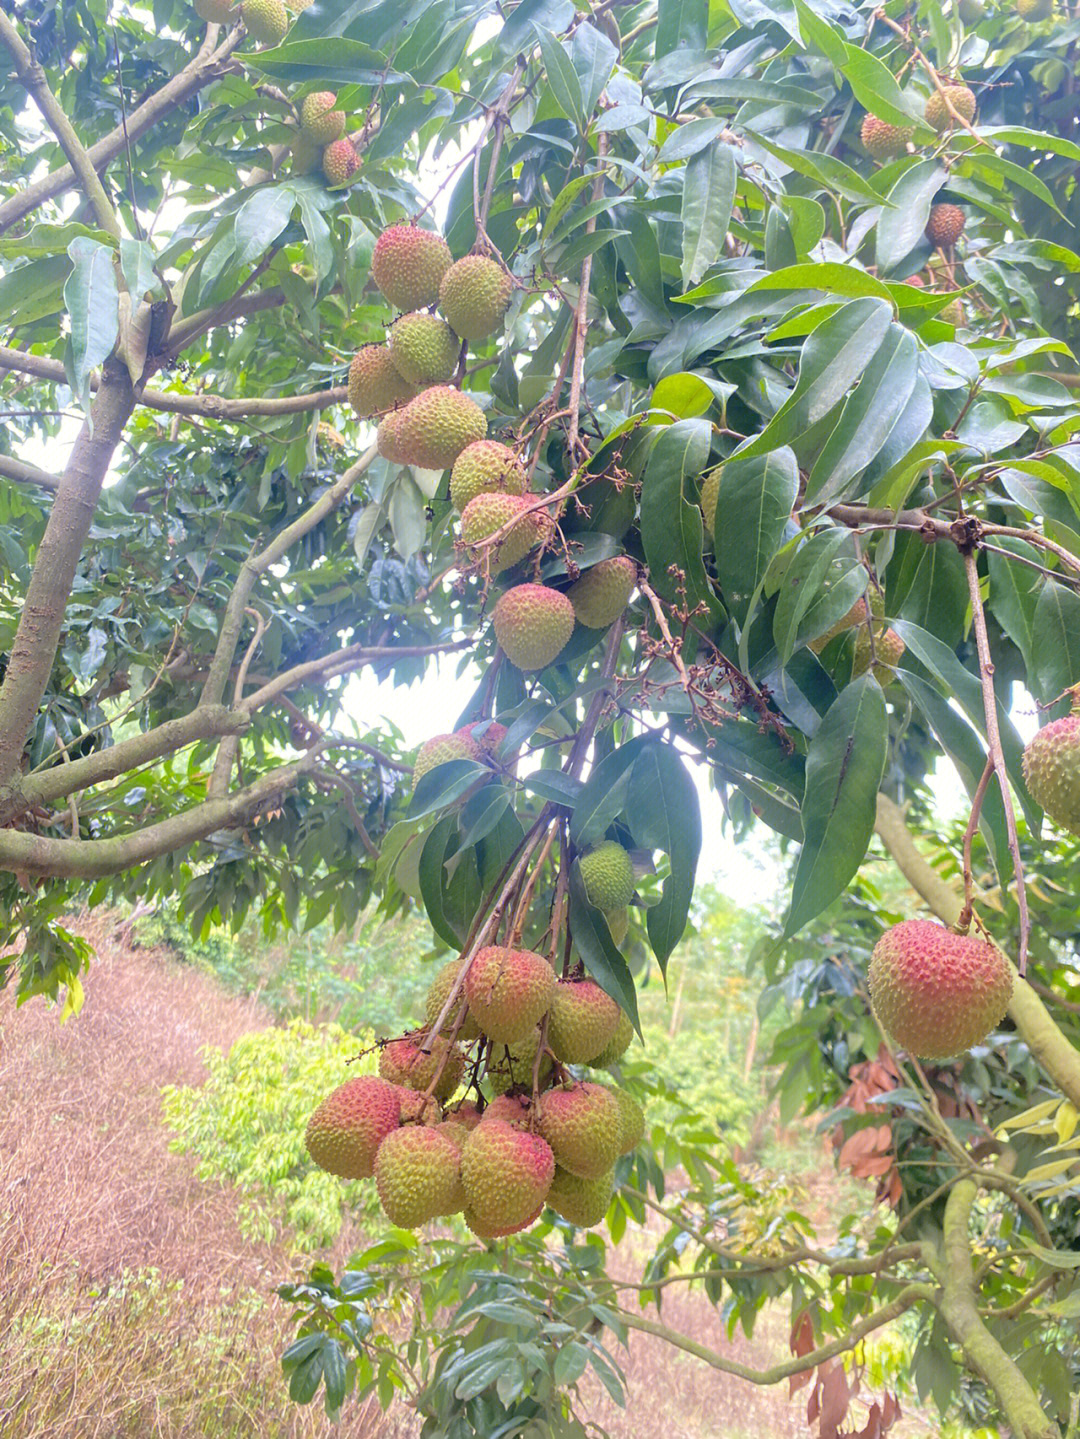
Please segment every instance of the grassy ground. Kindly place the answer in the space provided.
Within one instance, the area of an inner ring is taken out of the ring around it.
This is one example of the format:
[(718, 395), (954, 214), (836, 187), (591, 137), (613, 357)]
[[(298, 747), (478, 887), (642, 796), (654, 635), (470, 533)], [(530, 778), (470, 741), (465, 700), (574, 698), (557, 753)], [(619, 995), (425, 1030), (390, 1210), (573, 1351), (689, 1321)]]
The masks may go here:
[[(416, 1433), (408, 1415), (347, 1407), (340, 1426), (332, 1426), (317, 1407), (300, 1411), (285, 1396), (277, 1361), (289, 1332), (273, 1286), (306, 1269), (310, 1257), (293, 1258), (286, 1234), (262, 1243), (243, 1239), (236, 1224), (237, 1192), (195, 1178), (195, 1160), (171, 1151), (159, 1104), (162, 1085), (199, 1083), (205, 1073), (198, 1052), (206, 1044), (227, 1048), (241, 1034), (270, 1022), (258, 1004), (229, 996), (214, 979), (156, 950), (130, 950), (112, 941), (107, 920), (81, 926), (98, 948), (81, 1016), (61, 1028), (57, 1013), (36, 1000), (16, 1010), (11, 993), (0, 995), (0, 1227), (0, 1434), (6, 1439), (298, 1439), (403, 1439)], [(763, 1392), (708, 1369), (647, 1336), (635, 1336), (629, 1358), (630, 1404), (624, 1413), (599, 1388), (586, 1408), (615, 1439), (732, 1439), (806, 1435), (805, 1394), (788, 1401), (786, 1390)], [(664, 1306), (667, 1322), (739, 1359), (759, 1364), (782, 1353), (786, 1336), (780, 1315), (754, 1341), (726, 1343), (717, 1314), (698, 1296), (681, 1294)], [(327, 1259), (339, 1263), (363, 1238), (347, 1223)]]

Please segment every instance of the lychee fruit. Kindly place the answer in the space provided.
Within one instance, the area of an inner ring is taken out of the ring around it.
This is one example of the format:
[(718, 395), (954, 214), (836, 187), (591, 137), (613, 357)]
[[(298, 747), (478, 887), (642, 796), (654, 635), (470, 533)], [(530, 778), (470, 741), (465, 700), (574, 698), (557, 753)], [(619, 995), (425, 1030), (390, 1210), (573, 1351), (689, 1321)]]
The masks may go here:
[(984, 0), (960, 0), (957, 9), (960, 18), (964, 24), (970, 26), (977, 25), (985, 15), (986, 11)]
[(605, 1047), (589, 1062), (596, 1067), (605, 1067), (618, 1062), (629, 1047), (634, 1035), (633, 1025), (628, 1015), (620, 1007), (618, 1020), (613, 1037)]
[(946, 106), (946, 98), (956, 112), (970, 124), (973, 120), (976, 108), (976, 99), (974, 93), (964, 84), (943, 83), (941, 91), (936, 89), (928, 98), (925, 109), (925, 118), (928, 124), (940, 133), (951, 129), (955, 123)]
[(539, 1110), (539, 1132), (551, 1147), (557, 1163), (580, 1178), (597, 1179), (613, 1166), (619, 1155), (622, 1138), (622, 1123), (618, 1104), (613, 1094), (601, 1085), (585, 1082), (566, 1087), (551, 1088), (541, 1096)]
[(460, 1177), (461, 1152), (448, 1136), (437, 1128), (410, 1126), (394, 1130), (380, 1145), (375, 1161), (375, 1179), (380, 1202), (389, 1220), (402, 1228), (416, 1228), (438, 1216), (451, 1214), (460, 1210), (464, 1200)]
[(481, 440), (467, 446), (455, 461), (451, 475), (450, 496), (453, 504), (460, 514), (476, 495), (486, 492), (504, 492), (516, 495), (524, 494), (527, 487), (527, 476), (514, 451), (501, 442), (493, 440)]
[(820, 654), (835, 637), (859, 625), (865, 628), (867, 624), (868, 613), (874, 619), (880, 619), (884, 614), (884, 599), (880, 590), (874, 585), (870, 585), (865, 595), (856, 600), (849, 610), (827, 630), (809, 641), (807, 646), (816, 654)]
[(496, 330), (508, 306), (513, 287), (511, 278), (500, 265), (486, 256), (470, 255), (452, 264), (443, 275), (439, 289), (439, 307), (455, 333), (471, 343), (482, 340)]
[[(434, 470), (442, 470), (451, 465), (466, 446), (484, 436), (487, 426), (483, 412), (471, 398), (451, 386), (439, 385), (424, 390), (393, 416), (393, 449), (403, 457), (399, 462)], [(382, 453), (382, 440), (380, 427), (379, 445)]]
[(607, 912), (628, 906), (634, 895), (634, 872), (630, 854), (617, 842), (607, 839), (579, 860), (581, 876), (589, 902), (595, 907)]
[(489, 756), (497, 756), (501, 746), (509, 731), (506, 726), (493, 720), (479, 720), (462, 727), (457, 733), (475, 739), (484, 753)]
[(240, 11), (245, 26), (252, 39), (259, 45), (276, 45), (283, 39), (289, 28), (289, 17), (282, 0), (243, 0)]
[(483, 1240), (488, 1241), (504, 1238), (530, 1228), (541, 1216), (544, 1206), (542, 1201), (532, 1213), (513, 1225), (491, 1228), (481, 1223), (475, 1212), (466, 1205), (463, 1209), (463, 1218), (470, 1231)]
[(938, 312), (937, 318), (958, 328), (964, 327), (966, 323), (966, 316), (962, 302), (958, 296), (951, 301)]
[(620, 1115), (620, 1155), (630, 1154), (641, 1142), (645, 1128), (645, 1117), (643, 1109), (636, 1099), (624, 1089), (615, 1087), (608, 1090), (613, 1096), (618, 1106)]
[(450, 379), (454, 372), (461, 344), (446, 322), (424, 311), (403, 315), (392, 324), (389, 334), (389, 350), (392, 361), (403, 378), (411, 384), (419, 386), (441, 384)]
[(705, 476), (702, 485), (700, 501), (702, 510), (704, 527), (709, 536), (714, 538), (714, 524), (721, 480), (722, 466), (717, 466)]
[(456, 760), (469, 760), (480, 762), (483, 753), (478, 742), (463, 731), (434, 736), (423, 744), (418, 752), (413, 769), (414, 784), (425, 774), (439, 765)]
[(327, 182), (332, 186), (344, 185), (360, 169), (360, 159), (350, 139), (344, 137), (327, 145), (322, 154), (322, 169)]
[(572, 603), (577, 621), (588, 628), (605, 629), (622, 616), (626, 609), (637, 582), (637, 569), (633, 560), (627, 555), (613, 557), (599, 562), (584, 573), (567, 591), (567, 596)]
[(483, 1032), (491, 1039), (504, 1044), (512, 1044), (526, 1038), (549, 1008), (557, 985), (554, 969), (543, 956), (530, 951), (497, 946), (488, 946), (479, 950), (472, 960), (464, 983), (469, 1011)]
[(1025, 748), (1022, 762), (1025, 782), (1032, 797), (1056, 824), (1072, 833), (1080, 835), (1080, 714), (1072, 713), (1067, 716), (1051, 722), (1037, 732)]
[(481, 1122), (486, 1123), (495, 1120), (503, 1120), (520, 1129), (528, 1129), (532, 1128), (533, 1112), (531, 1102), (527, 1095), (521, 1094), (516, 1095), (502, 1094), (495, 1097), (484, 1111)]
[(346, 120), (345, 111), (336, 108), (337, 95), (329, 90), (309, 93), (303, 100), (300, 111), (300, 128), (319, 145), (327, 145), (344, 135)]
[(872, 664), (873, 675), (883, 687), (895, 679), (895, 668), (907, 648), (901, 637), (891, 628), (875, 634), (872, 651), (869, 631), (864, 625), (856, 635), (852, 667), (852, 677), (860, 675)]
[(956, 934), (933, 921), (917, 919), (902, 922), (886, 931), (875, 946), (867, 972), (872, 1006), (884, 1029), (896, 1043), (922, 1059), (944, 1059), (962, 1053), (983, 1040), (1004, 1018), (1012, 992), (1012, 976), (1002, 952), (984, 940)]
[(521, 1130), (502, 1120), (496, 1119), (479, 1124), (471, 1133), (461, 1152), (460, 1165), (465, 1204), (466, 1221), (492, 1236), (511, 1231), (526, 1223), (542, 1204), (551, 1185), (555, 1164), (551, 1147), (540, 1135)]
[(194, 0), (194, 8), (197, 15), (208, 24), (227, 24), (239, 17), (239, 10), (233, 5), (232, 0)]
[(385, 414), (379, 423), (376, 440), (378, 454), (392, 463), (405, 464), (410, 462), (400, 437), (400, 423), (403, 409), (395, 409)]
[(290, 143), (291, 173), (299, 175), (312, 173), (321, 166), (322, 147), (309, 135), (298, 128), (292, 132)]
[(557, 1165), (546, 1200), (548, 1207), (579, 1228), (589, 1228), (601, 1222), (607, 1213), (614, 1190), (614, 1170), (610, 1169), (596, 1179), (584, 1179)]
[(904, 154), (914, 135), (914, 127), (902, 127), (892, 125), (871, 114), (867, 114), (864, 118), (860, 131), (862, 143), (872, 157), (882, 162)]
[[(529, 511), (530, 500), (522, 495), (487, 491), (477, 495), (469, 501), (462, 516), (461, 533), (469, 559), (480, 567), (485, 576), (494, 576), (518, 563), (543, 537), (545, 527), (541, 511)], [(490, 546), (482, 548), (483, 542), (507, 525), (512, 526), (502, 538)]]
[(359, 350), (350, 365), (347, 384), (349, 401), (359, 418), (365, 419), (390, 410), (396, 406), (405, 403), (416, 395), (416, 388), (403, 379), (391, 359), (388, 346), (369, 343)]
[[(539, 1046), (540, 1032), (535, 1028), (525, 1038), (507, 1046), (494, 1045), (488, 1059), (487, 1078), (493, 1093), (500, 1095), (517, 1086), (531, 1088), (533, 1071)], [(546, 1052), (541, 1059), (538, 1075), (539, 1083), (543, 1086), (552, 1071), (552, 1060)]]
[[(441, 967), (428, 989), (425, 1001), (425, 1015), (428, 1028), (433, 1025), (441, 1010), (461, 969), (461, 960), (455, 959), (448, 962)], [(479, 1037), (482, 1032), (466, 1006), (466, 1014), (456, 1037), (463, 1043), (468, 1043)], [(459, 990), (459, 995), (448, 1014), (442, 1031), (448, 1035), (452, 1032), (458, 1016), (465, 1002), (463, 992)]]
[(494, 608), (492, 620), (497, 641), (511, 663), (525, 672), (542, 670), (554, 661), (565, 647), (573, 631), (575, 620), (573, 606), (566, 595), (540, 584), (528, 583), (514, 587), (501, 595)]
[(383, 1140), (400, 1123), (400, 1096), (394, 1085), (376, 1076), (358, 1076), (343, 1083), (321, 1102), (311, 1116), (305, 1132), (305, 1145), (313, 1161), (325, 1171), (351, 1180), (372, 1176), (376, 1153)]
[(604, 913), (612, 941), (617, 947), (622, 945), (629, 933), (629, 911), (628, 906)]
[(451, 264), (452, 256), (444, 239), (431, 231), (413, 225), (397, 224), (382, 232), (375, 244), (371, 264), (371, 275), (376, 285), (389, 302), (401, 311), (415, 311), (431, 305), (438, 299), (440, 282)]
[(965, 214), (959, 206), (949, 203), (941, 203), (931, 206), (925, 230), (926, 236), (934, 246), (943, 249), (952, 246), (964, 231), (966, 220)]
[(422, 1091), (398, 1085), (401, 1098), (401, 1124), (417, 1124), (431, 1127), (438, 1126), (444, 1119), (443, 1109), (438, 1099), (434, 1095), (426, 1098)]
[(402, 1038), (386, 1044), (379, 1054), (379, 1073), (387, 1082), (420, 1091), (426, 1090), (434, 1078), (445, 1055), (446, 1060), (434, 1092), (435, 1097), (445, 1100), (452, 1095), (460, 1083), (464, 1072), (465, 1056), (456, 1044), (451, 1047), (444, 1036), (440, 1035), (434, 1039), (430, 1054), (422, 1050), (422, 1038)]
[(1016, 0), (1016, 11), (1021, 18), (1030, 23), (1037, 23), (1051, 18), (1054, 14), (1054, 5), (1053, 0)]
[(549, 1046), (557, 1058), (565, 1063), (586, 1064), (594, 1062), (613, 1040), (619, 1023), (620, 1006), (592, 980), (558, 980), (550, 1008), (547, 1037)]

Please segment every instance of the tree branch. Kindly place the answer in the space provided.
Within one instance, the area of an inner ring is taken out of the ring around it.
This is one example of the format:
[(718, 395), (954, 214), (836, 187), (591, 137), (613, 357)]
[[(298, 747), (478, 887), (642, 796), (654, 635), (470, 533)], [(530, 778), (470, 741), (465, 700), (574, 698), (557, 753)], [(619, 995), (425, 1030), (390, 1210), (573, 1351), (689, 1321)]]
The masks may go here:
[(59, 481), (56, 477), (37, 467), (6, 455), (0, 455), (0, 476), (18, 483), (36, 485), (54, 492), (59, 488)]
[[(285, 294), (278, 286), (269, 289), (250, 292), (242, 290), (220, 305), (197, 312), (186, 319), (172, 325), (163, 347), (151, 358), (159, 365), (178, 356), (193, 340), (206, 331), (265, 310), (278, 308), (285, 303)], [(257, 267), (244, 283), (249, 286), (263, 271)]]
[(119, 220), (88, 154), (66, 113), (50, 89), (45, 72), (21, 37), (14, 22), (0, 9), (0, 38), (13, 57), (17, 77), (33, 100), (60, 144), (78, 181), (91, 203), (99, 226), (117, 240), (122, 234)]

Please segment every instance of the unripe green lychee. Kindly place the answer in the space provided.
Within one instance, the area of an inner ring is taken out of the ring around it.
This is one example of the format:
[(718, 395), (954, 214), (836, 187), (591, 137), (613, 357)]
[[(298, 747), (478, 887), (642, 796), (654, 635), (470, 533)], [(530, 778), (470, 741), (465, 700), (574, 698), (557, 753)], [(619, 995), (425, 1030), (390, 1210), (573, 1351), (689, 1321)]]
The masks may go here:
[(322, 146), (315, 141), (307, 133), (300, 129), (295, 129), (291, 134), (290, 144), (291, 172), (298, 175), (311, 173), (321, 167)]
[(487, 419), (473, 400), (453, 387), (441, 385), (425, 389), (393, 416), (392, 437), (388, 442), (395, 451), (395, 456), (386, 454), (381, 425), (378, 441), (380, 452), (388, 458), (399, 456), (398, 462), (435, 470), (444, 469), (451, 465), (466, 446), (485, 435)]
[[(530, 499), (522, 495), (488, 491), (477, 495), (468, 502), (462, 515), (461, 534), (469, 559), (487, 577), (495, 576), (521, 561), (543, 538), (545, 529), (542, 511), (529, 511)], [(512, 526), (498, 542), (484, 547), (482, 543), (507, 525)]]
[(359, 350), (350, 365), (348, 376), (348, 399), (358, 417), (366, 419), (390, 410), (414, 397), (417, 390), (403, 379), (391, 360), (389, 351), (386, 345), (368, 344)]
[(551, 1147), (557, 1163), (580, 1178), (597, 1179), (612, 1167), (618, 1156), (622, 1135), (622, 1123), (618, 1104), (613, 1094), (601, 1085), (585, 1082), (566, 1087), (551, 1088), (540, 1097), (539, 1132)]
[(322, 169), (327, 182), (332, 186), (343, 185), (353, 177), (360, 168), (360, 160), (350, 138), (344, 137), (327, 145), (322, 154)]
[(302, 102), (300, 113), (301, 129), (320, 145), (327, 145), (344, 135), (346, 120), (345, 111), (336, 108), (337, 95), (329, 90), (309, 93)]
[(455, 461), (451, 475), (450, 496), (453, 504), (460, 514), (477, 494), (500, 491), (516, 495), (524, 494), (527, 487), (527, 476), (514, 451), (504, 444), (494, 440), (480, 440), (466, 447)]
[(815, 654), (820, 654), (833, 638), (858, 625), (866, 628), (868, 611), (875, 620), (884, 616), (884, 599), (881, 591), (876, 585), (871, 584), (864, 595), (859, 598), (844, 615), (822, 634), (810, 640), (808, 646)]
[(900, 636), (891, 628), (875, 634), (872, 650), (869, 630), (864, 625), (856, 634), (852, 668), (853, 678), (863, 673), (872, 665), (873, 675), (883, 687), (895, 680), (895, 668), (904, 654), (906, 647)]
[(438, 299), (440, 283), (452, 261), (450, 250), (443, 237), (414, 225), (398, 224), (390, 227), (381, 233), (374, 248), (371, 265), (371, 274), (375, 283), (389, 302), (402, 311), (415, 311), (431, 305)]
[(554, 1174), (554, 1159), (550, 1145), (539, 1135), (518, 1129), (506, 1121), (495, 1119), (481, 1124), (471, 1133), (461, 1153), (461, 1177), (465, 1201), (466, 1221), (491, 1235), (508, 1232), (526, 1223), (545, 1199)]
[(966, 316), (962, 302), (958, 296), (939, 311), (937, 318), (958, 328), (966, 326)]
[(379, 1074), (389, 1082), (419, 1091), (427, 1090), (446, 1054), (446, 1060), (434, 1092), (434, 1097), (445, 1100), (452, 1095), (460, 1083), (464, 1072), (465, 1056), (456, 1044), (450, 1047), (445, 1036), (439, 1035), (434, 1040), (430, 1053), (422, 1052), (422, 1038), (402, 1038), (386, 1044), (379, 1054)]
[(914, 127), (901, 127), (892, 125), (871, 114), (867, 114), (864, 118), (860, 131), (862, 143), (872, 157), (882, 162), (896, 157), (905, 153), (907, 144), (913, 139)]
[(614, 1190), (614, 1169), (609, 1170), (596, 1179), (584, 1179), (557, 1165), (546, 1201), (548, 1206), (578, 1228), (588, 1228), (600, 1223), (607, 1213)]
[(406, 1228), (416, 1228), (436, 1217), (459, 1212), (464, 1201), (460, 1179), (460, 1150), (439, 1128), (410, 1126), (394, 1130), (381, 1144), (375, 1159), (375, 1179), (380, 1202), (387, 1217), (393, 1224)]
[(630, 854), (615, 841), (606, 840), (579, 860), (582, 879), (590, 904), (606, 912), (626, 907), (634, 896), (634, 872)]
[(513, 281), (500, 265), (485, 256), (470, 255), (452, 264), (443, 276), (439, 289), (439, 307), (455, 333), (470, 342), (481, 341), (496, 330), (509, 303), (513, 287)]
[(420, 311), (403, 315), (394, 322), (389, 333), (389, 350), (392, 361), (404, 379), (414, 385), (442, 384), (453, 376), (461, 344), (446, 322), (426, 312)]
[(925, 230), (926, 236), (934, 246), (943, 249), (953, 245), (963, 232), (966, 221), (963, 210), (959, 206), (949, 203), (939, 203), (931, 207)]
[(566, 592), (573, 606), (577, 621), (588, 628), (605, 629), (622, 616), (625, 611), (637, 582), (637, 568), (630, 556), (622, 555), (601, 561), (585, 572)]
[(586, 1064), (595, 1061), (613, 1040), (622, 1011), (617, 1003), (592, 980), (560, 980), (557, 984), (548, 1019), (548, 1044), (558, 1059), (565, 1063)]
[(283, 39), (289, 28), (289, 17), (282, 0), (243, 0), (240, 11), (245, 27), (252, 39), (259, 45), (276, 45)]
[(700, 502), (702, 511), (704, 527), (707, 533), (711, 538), (715, 538), (714, 531), (714, 523), (721, 480), (723, 465), (716, 467), (705, 476), (702, 485)]
[(868, 971), (869, 994), (877, 1017), (894, 1042), (921, 1058), (944, 1059), (963, 1052), (985, 1039), (1005, 1015), (1012, 993), (1012, 978), (1007, 962), (998, 947), (980, 939), (959, 935), (932, 921), (916, 919), (902, 922), (886, 931), (874, 948)]
[(605, 1047), (590, 1063), (596, 1067), (604, 1067), (618, 1062), (629, 1047), (634, 1035), (633, 1025), (628, 1015), (620, 1007), (618, 1020), (613, 1037)]
[[(461, 960), (455, 959), (443, 964), (428, 989), (425, 1001), (425, 1016), (428, 1027), (433, 1025), (441, 1010), (461, 969)], [(466, 1044), (479, 1037), (482, 1031), (468, 1010), (456, 1037)], [(443, 1025), (443, 1031), (448, 1035), (452, 1032), (464, 1001), (463, 995), (460, 991)]]
[(383, 1140), (400, 1123), (400, 1096), (395, 1086), (376, 1076), (358, 1076), (343, 1083), (321, 1102), (310, 1118), (305, 1135), (305, 1145), (313, 1161), (327, 1172), (347, 1178), (366, 1178), (372, 1176), (376, 1153)]
[(460, 732), (434, 736), (423, 744), (418, 752), (413, 769), (414, 784), (425, 774), (439, 765), (461, 759), (480, 762), (482, 753), (480, 746), (470, 735)]
[(959, 17), (966, 26), (975, 26), (985, 17), (986, 7), (982, 0), (959, 0), (958, 9)]
[(644, 1135), (645, 1125), (645, 1116), (643, 1108), (634, 1097), (622, 1088), (612, 1087), (607, 1091), (613, 1095), (619, 1108), (620, 1120), (620, 1155), (628, 1154), (639, 1145)]
[(1020, 17), (1030, 23), (1037, 23), (1051, 18), (1054, 14), (1054, 0), (1016, 0), (1016, 11)]
[(526, 1038), (549, 1008), (556, 987), (556, 978), (553, 968), (543, 956), (530, 951), (497, 946), (487, 946), (478, 951), (471, 963), (464, 984), (470, 1013), (487, 1037), (504, 1044), (511, 1044)]
[(530, 583), (517, 586), (501, 595), (493, 610), (492, 621), (497, 641), (512, 664), (526, 672), (542, 670), (555, 660), (569, 640), (574, 628), (574, 611), (571, 602), (564, 594), (542, 585)]
[[(515, 1087), (531, 1088), (534, 1065), (539, 1046), (540, 1032), (536, 1027), (528, 1036), (508, 1046), (494, 1045), (488, 1059), (487, 1078), (493, 1093), (500, 1095)], [(545, 1083), (552, 1070), (552, 1061), (546, 1053), (542, 1057), (538, 1076), (541, 1086)]]
[(1025, 782), (1032, 797), (1055, 823), (1075, 834), (1080, 835), (1080, 715), (1074, 713), (1045, 725), (1028, 743), (1023, 753), (1023, 770)]
[(970, 124), (973, 120), (976, 108), (976, 99), (974, 94), (966, 85), (953, 83), (943, 83), (941, 91), (935, 89), (926, 102), (925, 119), (939, 134), (952, 128), (955, 123), (946, 106), (946, 98), (956, 112)]
[(194, 0), (194, 8), (197, 15), (209, 24), (228, 24), (239, 17), (239, 10), (233, 4), (233, 0)]

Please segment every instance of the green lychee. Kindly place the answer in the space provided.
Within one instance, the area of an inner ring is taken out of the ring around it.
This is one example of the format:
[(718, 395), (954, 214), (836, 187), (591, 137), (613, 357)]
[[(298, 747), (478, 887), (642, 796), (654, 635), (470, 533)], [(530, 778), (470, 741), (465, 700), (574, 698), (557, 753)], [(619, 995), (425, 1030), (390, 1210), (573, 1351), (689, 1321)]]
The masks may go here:
[(634, 872), (630, 854), (617, 842), (609, 840), (603, 842), (587, 854), (583, 855), (579, 862), (581, 875), (589, 902), (595, 907), (607, 912), (626, 907), (634, 896)]
[(1047, 20), (1054, 16), (1054, 0), (1016, 0), (1016, 11), (1020, 17), (1030, 23), (1035, 23)]
[(566, 1087), (560, 1086), (547, 1091), (540, 1097), (539, 1132), (550, 1146), (557, 1163), (580, 1178), (597, 1179), (613, 1166), (618, 1157), (622, 1136), (622, 1123), (618, 1104), (611, 1092), (601, 1085), (585, 1082)]
[(380, 1145), (375, 1161), (375, 1179), (380, 1202), (390, 1222), (405, 1228), (416, 1228), (436, 1217), (461, 1211), (464, 1200), (460, 1177), (461, 1154), (457, 1146), (437, 1128), (410, 1126), (394, 1130)]
[(455, 333), (470, 342), (481, 341), (496, 330), (508, 306), (513, 287), (511, 278), (500, 265), (485, 256), (470, 255), (451, 265), (442, 278), (439, 290), (439, 307)]
[(371, 265), (371, 274), (375, 283), (389, 302), (402, 311), (415, 311), (431, 305), (438, 299), (440, 283), (453, 259), (444, 238), (430, 231), (413, 225), (397, 224), (380, 233), (374, 248)]
[(872, 665), (873, 675), (883, 687), (895, 680), (895, 668), (905, 652), (906, 646), (900, 636), (891, 628), (875, 634), (872, 651), (869, 631), (864, 625), (856, 634), (852, 668), (853, 678), (863, 673)]
[[(489, 491), (477, 495), (469, 501), (462, 516), (461, 533), (469, 560), (478, 567), (485, 577), (493, 577), (521, 561), (543, 539), (545, 527), (542, 511), (529, 511), (530, 500), (522, 495)], [(490, 545), (483, 544), (507, 525), (511, 526), (501, 539)]]
[(469, 397), (453, 387), (440, 385), (424, 390), (393, 416), (392, 438), (388, 442), (396, 454), (386, 455), (381, 425), (378, 443), (381, 452), (388, 458), (399, 456), (398, 462), (438, 471), (450, 467), (467, 445), (485, 436), (486, 422), (483, 412)]
[(605, 629), (622, 616), (626, 609), (637, 582), (637, 568), (630, 556), (622, 555), (601, 561), (585, 572), (566, 592), (573, 606), (577, 621), (588, 628)]
[(451, 475), (450, 495), (453, 506), (461, 513), (476, 495), (487, 492), (504, 492), (516, 495), (524, 494), (527, 487), (527, 476), (514, 451), (506, 445), (494, 440), (480, 440), (466, 447), (455, 461)]
[(245, 27), (252, 39), (259, 45), (276, 45), (283, 39), (289, 28), (289, 17), (282, 0), (243, 0), (240, 11)]
[(980, 939), (959, 935), (929, 920), (907, 920), (887, 930), (875, 946), (867, 973), (874, 1012), (893, 1041), (921, 1058), (944, 1059), (963, 1052), (985, 1039), (1004, 1017), (1012, 994), (1012, 976), (1004, 956), (997, 947)]
[(904, 154), (914, 135), (914, 127), (901, 127), (892, 125), (871, 114), (867, 114), (864, 118), (860, 131), (862, 143), (872, 157), (882, 162)]
[(478, 951), (471, 962), (465, 981), (465, 989), (469, 1011), (485, 1034), (491, 1039), (504, 1044), (512, 1044), (526, 1038), (549, 1008), (557, 984), (554, 969), (543, 956), (530, 951), (498, 946), (487, 946)]
[(876, 620), (884, 615), (884, 601), (881, 591), (874, 585), (870, 585), (865, 595), (860, 597), (841, 618), (822, 634), (809, 641), (809, 648), (816, 654), (820, 654), (833, 638), (858, 625), (866, 628), (868, 613)]
[(623, 1088), (613, 1087), (608, 1090), (614, 1098), (619, 1108), (620, 1120), (620, 1155), (630, 1154), (641, 1142), (645, 1129), (645, 1116), (644, 1111), (636, 1099)]
[(348, 399), (358, 417), (366, 419), (385, 412), (405, 403), (416, 395), (416, 389), (403, 379), (391, 360), (388, 346), (369, 343), (359, 350), (350, 365), (348, 376)]
[(512, 664), (526, 672), (541, 670), (553, 662), (565, 647), (573, 631), (575, 618), (572, 604), (566, 595), (542, 585), (530, 583), (517, 586), (501, 595), (493, 610), (492, 623), (498, 643)]
[(403, 315), (394, 322), (389, 333), (389, 352), (394, 365), (405, 380), (414, 386), (442, 384), (453, 376), (461, 344), (446, 322), (426, 312), (420, 311)]
[(560, 980), (557, 984), (548, 1019), (548, 1044), (558, 1059), (565, 1063), (587, 1064), (596, 1060), (614, 1038), (622, 1011), (616, 1002), (592, 980)]
[(976, 99), (974, 93), (964, 84), (944, 83), (940, 91), (935, 89), (928, 99), (925, 108), (925, 118), (928, 124), (940, 133), (950, 130), (955, 123), (946, 106), (946, 98), (956, 112), (969, 123), (973, 121), (976, 109)]
[(395, 1086), (376, 1076), (358, 1076), (343, 1083), (321, 1102), (310, 1118), (305, 1135), (305, 1145), (313, 1161), (325, 1171), (346, 1178), (366, 1178), (372, 1176), (376, 1152), (384, 1139), (400, 1123), (400, 1096)]
[(465, 1202), (466, 1220), (492, 1235), (511, 1231), (528, 1221), (545, 1199), (554, 1174), (554, 1158), (550, 1145), (539, 1135), (518, 1129), (506, 1121), (496, 1119), (479, 1124), (470, 1135), (461, 1152), (460, 1169)]
[(584, 1179), (557, 1165), (546, 1201), (548, 1206), (578, 1228), (588, 1228), (600, 1223), (607, 1213), (614, 1190), (614, 1170), (610, 1169), (596, 1179)]
[(702, 485), (700, 502), (703, 516), (704, 527), (709, 536), (714, 538), (714, 525), (720, 485), (723, 466), (717, 466), (705, 476)]
[(598, 1053), (590, 1063), (597, 1067), (604, 1067), (618, 1062), (627, 1050), (634, 1037), (634, 1027), (629, 1017), (620, 1007), (618, 1020), (613, 1037), (603, 1050)]
[(239, 16), (239, 10), (233, 4), (232, 0), (194, 0), (194, 8), (196, 13), (201, 19), (210, 24), (229, 24)]
[(986, 11), (984, 0), (960, 0), (957, 8), (960, 19), (967, 26), (975, 26), (984, 18)]
[(379, 1053), (379, 1073), (388, 1082), (419, 1091), (426, 1091), (442, 1064), (442, 1070), (434, 1092), (434, 1097), (445, 1100), (452, 1095), (460, 1083), (464, 1072), (465, 1056), (457, 1045), (449, 1046), (446, 1038), (440, 1034), (433, 1042), (430, 1054), (422, 1050), (422, 1036), (416, 1040), (406, 1037), (387, 1043)]
[[(441, 967), (428, 989), (425, 1001), (425, 1016), (428, 1027), (434, 1024), (461, 970), (461, 959), (453, 959)], [(466, 1006), (466, 1014), (456, 1037), (463, 1043), (468, 1043), (480, 1036), (481, 1031), (475, 1019), (468, 1011)], [(449, 1013), (443, 1028), (447, 1036), (452, 1032), (464, 1002), (464, 995), (460, 992)]]
[(346, 122), (345, 111), (336, 108), (336, 93), (328, 91), (309, 93), (302, 102), (300, 113), (300, 128), (320, 145), (327, 145), (339, 139), (344, 133)]
[(1045, 725), (1028, 743), (1023, 753), (1023, 772), (1026, 785), (1032, 797), (1056, 824), (1073, 833), (1080, 835), (1080, 715), (1074, 713)]

